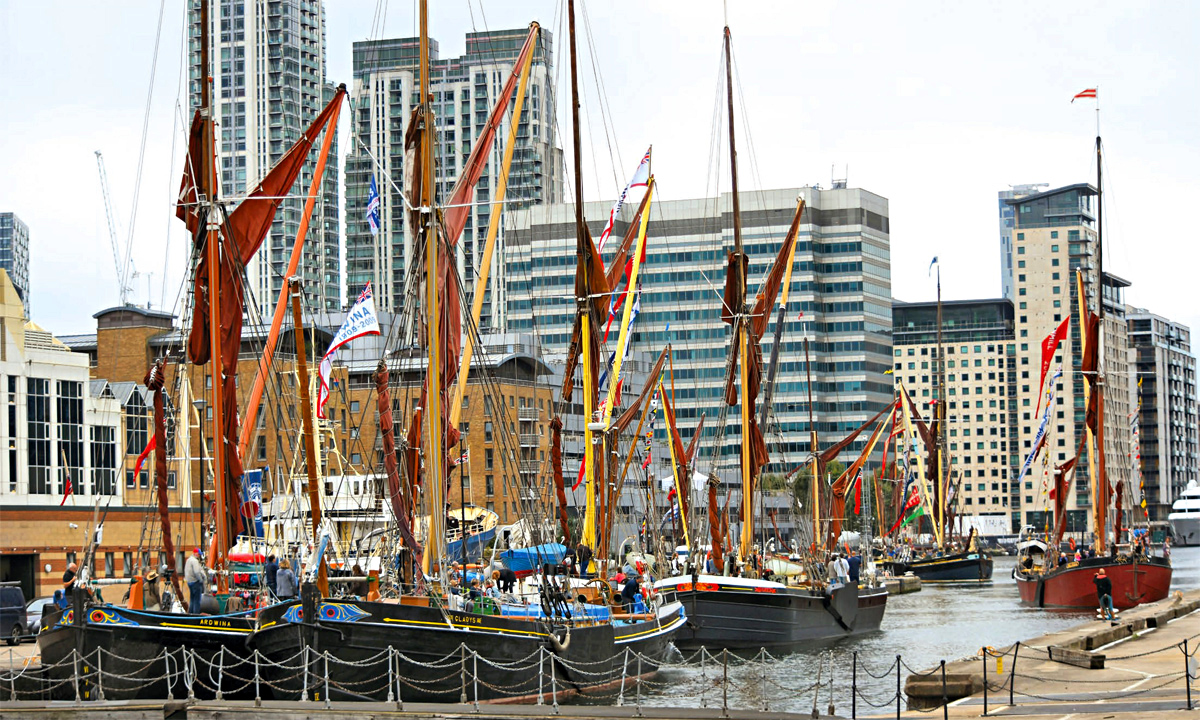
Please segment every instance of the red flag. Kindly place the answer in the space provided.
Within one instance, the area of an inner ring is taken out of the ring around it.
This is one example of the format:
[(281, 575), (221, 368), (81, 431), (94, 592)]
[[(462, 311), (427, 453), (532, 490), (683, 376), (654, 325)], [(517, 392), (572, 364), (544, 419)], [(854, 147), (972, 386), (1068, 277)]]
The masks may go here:
[(73, 487), (71, 478), (69, 474), (69, 469), (64, 465), (63, 471), (64, 469), (65, 482), (63, 498), (60, 502), (60, 507), (64, 505), (66, 501), (73, 491)]
[(862, 488), (863, 476), (861, 472), (860, 472), (857, 478), (855, 488), (855, 496), (856, 514), (861, 514), (862, 510)]
[(1072, 99), (1072, 103), (1077, 99), (1085, 98), (1098, 99), (1097, 92), (1097, 88), (1090, 88), (1080, 92), (1075, 95)]
[(152, 435), (148, 444), (138, 457), (134, 469), (134, 477), (136, 478), (139, 474), (145, 460), (154, 449), (156, 446), (156, 435)]
[(1040, 406), (1042, 391), (1047, 373), (1059, 344), (1066, 338), (1069, 326), (1070, 317), (1069, 315), (1062, 320), (1058, 327), (1042, 341), (1042, 353), (1041, 376), (1039, 384), (1037, 408), (1034, 417), (1040, 415)]
[(585, 475), (586, 465), (581, 462), (576, 482), (574, 484), (571, 489), (574, 491), (578, 489), (583, 482)]

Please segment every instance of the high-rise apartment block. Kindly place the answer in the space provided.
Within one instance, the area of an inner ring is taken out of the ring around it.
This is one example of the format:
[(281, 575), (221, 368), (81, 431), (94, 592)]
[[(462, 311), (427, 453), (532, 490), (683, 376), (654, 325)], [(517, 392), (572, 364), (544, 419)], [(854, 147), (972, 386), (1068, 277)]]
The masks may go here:
[[(1009, 299), (948, 301), (942, 303), (941, 340), (945, 359), (946, 437), (951, 485), (958, 488), (958, 515), (999, 515), (1015, 527), (1021, 520), (1020, 509), (1045, 510), (1036, 506), (1037, 499), (1031, 492), (1021, 493), (1015, 482), (1020, 468), (1018, 458), (1017, 345), (1014, 332), (1014, 305)], [(938, 307), (936, 302), (904, 303), (893, 303), (894, 376), (898, 388), (901, 383), (927, 421), (933, 417), (939, 396), (938, 359)]]
[(1002, 288), (1001, 297), (1013, 300), (1015, 295), (1014, 276), (1014, 260), (1013, 229), (1015, 221), (1015, 208), (1008, 201), (1030, 195), (1041, 191), (1048, 184), (1025, 184), (1010, 186), (1009, 190), (998, 192), (999, 228), (1001, 259), (1001, 276)]
[(1200, 450), (1198, 444), (1198, 427), (1196, 359), (1192, 354), (1189, 327), (1142, 309), (1130, 308), (1127, 315), (1129, 342), (1136, 355), (1136, 376), (1140, 383), (1134, 382), (1133, 389), (1140, 401), (1139, 429), (1140, 463), (1140, 487), (1144, 493), (1150, 520), (1165, 520), (1172, 503), (1190, 482), (1200, 482)]
[[(375, 283), (376, 304), (383, 310), (399, 311), (404, 303), (416, 241), (405, 215), (404, 140), (413, 108), (418, 104), (418, 38), (355, 42), (353, 50), (353, 139), (346, 158), (347, 299), (351, 301), (368, 281)], [(467, 34), (465, 55), (455, 58), (439, 59), (437, 41), (430, 39), (432, 97), (436, 131), (436, 197), (445, 202), (453, 188), (529, 33), (527, 28)], [(556, 139), (551, 33), (542, 29), (533, 59), (505, 199), (506, 209), (561, 201), (562, 192), (562, 154)], [(489, 220), (495, 197), (508, 130), (508, 122), (499, 131), (487, 166), (474, 194), (475, 206), (459, 244), (459, 268), (469, 300), (474, 290)], [(509, 273), (505, 233), (502, 227), (492, 262), (480, 324), (481, 330), (504, 331)], [(366, 210), (372, 177), (380, 198), (380, 229), (376, 236), (369, 227)]]
[[(888, 200), (865, 190), (805, 188), (742, 193), (741, 199), (743, 242), (749, 259), (748, 291), (756, 292), (790, 226), (798, 195), (804, 195), (808, 205), (799, 232), (773, 401), (773, 416), (764, 432), (772, 458), (764, 473), (782, 473), (801, 463), (811, 450), (807, 370), (811, 361), (813, 414), (824, 445), (839, 439), (893, 401), (890, 377), (892, 313)], [(633, 339), (634, 350), (655, 353), (671, 343), (678, 424), (685, 442), (694, 434), (702, 416), (706, 417), (697, 468), (701, 472), (725, 468), (721, 479), (732, 482), (740, 445), (739, 409), (723, 405), (722, 395), (731, 330), (720, 318), (727, 252), (732, 248), (732, 205), (730, 193), (717, 198), (655, 202), (648, 227), (647, 256), (641, 271), (642, 296)], [(508, 246), (510, 269), (508, 313), (510, 330), (539, 334), (549, 353), (562, 353), (568, 345), (574, 311), (575, 226), (573, 205), (564, 204), (527, 209), (515, 215)], [(599, 235), (612, 204), (593, 201), (584, 208), (594, 237)], [(777, 314), (774, 308), (762, 347), (764, 365), (769, 361)], [(628, 202), (614, 226), (614, 236), (625, 233), (635, 205)], [(603, 357), (615, 347), (616, 322)], [(722, 445), (718, 463), (713, 461), (717, 437)], [(861, 450), (862, 437), (845, 454)], [(661, 423), (655, 430), (665, 439)], [(810, 340), (806, 363), (805, 338)]]
[(7, 271), (10, 280), (23, 304), (24, 314), (27, 319), (30, 314), (29, 279), (29, 227), (13, 212), (0, 212), (0, 267)]
[[(1095, 312), (1099, 275), (1094, 204), (1096, 189), (1088, 184), (1076, 184), (1005, 200), (1013, 211), (1013, 282), (1018, 369), (1017, 389), (1019, 446), (1014, 449), (1021, 463), (1032, 447), (1040, 417), (1035, 417), (1040, 393), (1041, 342), (1065, 318), (1071, 318), (1069, 336), (1054, 355), (1050, 375), (1061, 365), (1063, 375), (1054, 387), (1056, 395), (1048, 429), (1047, 456), (1049, 464), (1057, 465), (1074, 456), (1084, 425), (1086, 411), (1084, 378), (1080, 370), (1082, 356), (1075, 271), (1082, 270), (1086, 305)], [(1103, 297), (1104, 307), (1105, 444), (1108, 478), (1114, 484), (1131, 479), (1131, 434), (1128, 418), (1132, 409), (1129, 379), (1132, 371), (1125, 327), (1123, 290), (1129, 283), (1105, 272)], [(1076, 468), (1075, 483), (1067, 506), (1074, 511), (1091, 507), (1088, 460), (1084, 452)], [(1020, 492), (1025, 496), (1040, 491), (1040, 478), (1026, 478)], [(1040, 517), (1025, 509), (1023, 522), (1036, 524)], [(1051, 472), (1039, 464), (1039, 473)]]
[[(213, 4), (209, 14), (210, 70), (200, 68), (200, 0), (190, 0), (189, 100), (192, 110), (200, 106), (201, 78), (211, 72), (213, 109), (218, 131), (217, 150), (221, 198), (235, 203), (251, 191), (295, 141), (334, 95), (335, 86), (326, 82), (325, 24), (323, 3), (319, 0), (269, 0), (255, 3), (244, 0), (222, 0)], [(336, 161), (327, 164), (305, 241), (305, 248), (299, 269), (308, 306), (321, 312), (341, 308), (338, 177)], [(283, 201), (263, 246), (247, 265), (249, 313), (270, 316), (281, 288), (317, 162), (314, 150), (287, 199)], [(336, 141), (329, 152), (336, 157)]]

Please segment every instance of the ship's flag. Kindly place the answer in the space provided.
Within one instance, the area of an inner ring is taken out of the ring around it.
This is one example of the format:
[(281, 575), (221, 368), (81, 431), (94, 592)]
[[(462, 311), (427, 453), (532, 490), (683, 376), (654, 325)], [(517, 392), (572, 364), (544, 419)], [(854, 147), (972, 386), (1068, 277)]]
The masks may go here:
[(1051, 380), (1051, 387), (1047, 394), (1047, 407), (1043, 414), (1039, 427), (1033, 441), (1032, 449), (1025, 460), (1018, 477), (1017, 483), (1019, 487), (1045, 442), (1054, 402), (1055, 392), (1053, 385), (1062, 375), (1062, 366), (1058, 367)]
[(134, 471), (134, 477), (137, 478), (144, 463), (148, 456), (156, 448), (156, 435), (151, 435), (149, 442), (144, 449), (139, 455), (136, 461)]
[(451, 465), (456, 467), (469, 462), (469, 449), (462, 453), (459, 457), (451, 460)]
[(357, 338), (369, 335), (379, 335), (380, 331), (370, 284), (369, 281), (366, 286), (347, 315), (346, 319), (334, 338), (320, 363), (319, 370), (320, 386), (318, 392), (317, 413), (319, 418), (325, 419), (324, 408), (330, 394), (330, 380), (333, 358), (340, 347)]
[(60, 502), (60, 508), (64, 505), (69, 496), (73, 493), (73, 486), (69, 471), (69, 467), (64, 464), (63, 469), (65, 480), (64, 491), (62, 499)]
[(1039, 397), (1037, 409), (1035, 410), (1034, 418), (1040, 413), (1041, 390), (1044, 386), (1046, 374), (1049, 370), (1054, 355), (1059, 345), (1066, 337), (1069, 326), (1070, 317), (1069, 315), (1062, 320), (1059, 326), (1042, 341), (1042, 358), (1041, 375), (1039, 385)]
[(371, 176), (367, 205), (367, 219), (372, 235), (378, 235), (380, 227), (380, 200), (377, 188), (375, 177)]
[(928, 273), (926, 274), (931, 274), (934, 266), (938, 264), (938, 257), (934, 256), (932, 259), (928, 269)]
[(1072, 103), (1078, 99), (1098, 99), (1097, 88), (1089, 88), (1077, 93), (1072, 99)]
[(604, 228), (597, 243), (597, 249), (603, 251), (604, 246), (611, 234), (615, 219), (621, 210), (630, 190), (636, 187), (647, 187), (650, 173), (651, 146), (647, 150), (626, 187), (621, 193), (611, 209)]

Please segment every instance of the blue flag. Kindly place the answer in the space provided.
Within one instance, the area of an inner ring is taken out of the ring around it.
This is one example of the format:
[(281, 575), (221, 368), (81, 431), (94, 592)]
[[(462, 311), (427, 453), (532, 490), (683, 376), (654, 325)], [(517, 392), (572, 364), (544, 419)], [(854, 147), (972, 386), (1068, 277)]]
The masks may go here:
[(367, 206), (367, 220), (369, 224), (372, 235), (377, 235), (380, 228), (380, 201), (374, 176), (371, 177)]

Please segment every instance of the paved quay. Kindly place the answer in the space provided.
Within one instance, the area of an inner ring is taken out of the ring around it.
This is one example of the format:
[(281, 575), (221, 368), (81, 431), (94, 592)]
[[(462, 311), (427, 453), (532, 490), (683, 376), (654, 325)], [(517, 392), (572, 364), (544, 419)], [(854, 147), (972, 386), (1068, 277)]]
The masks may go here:
[[(1118, 623), (1091, 622), (1002, 648), (990, 648), (971, 658), (946, 664), (946, 691), (951, 701), (944, 710), (940, 707), (943, 688), (940, 667), (908, 678), (905, 689), (911, 709), (901, 717), (928, 717), (975, 718), (985, 716), (1035, 718), (1150, 718), (1197, 717), (1197, 711), (1188, 711), (1189, 705), (1200, 709), (1200, 687), (1197, 683), (1197, 650), (1200, 645), (1200, 590), (1194, 590), (1120, 613)], [(895, 712), (872, 711), (872, 717), (896, 717)]]

